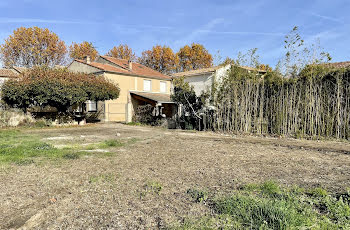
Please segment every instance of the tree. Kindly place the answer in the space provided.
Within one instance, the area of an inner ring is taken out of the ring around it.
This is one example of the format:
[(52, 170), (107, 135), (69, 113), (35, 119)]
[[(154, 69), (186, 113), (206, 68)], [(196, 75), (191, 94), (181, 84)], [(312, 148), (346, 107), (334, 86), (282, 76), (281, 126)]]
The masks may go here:
[(193, 86), (190, 86), (189, 83), (184, 81), (184, 77), (180, 77), (173, 80), (174, 89), (174, 93), (171, 95), (171, 99), (181, 107), (182, 112), (179, 118), (179, 121), (183, 129), (200, 129), (201, 118), (198, 112), (203, 108), (204, 104), (202, 98), (196, 96)]
[(91, 42), (83, 41), (81, 44), (73, 42), (71, 46), (70, 44), (69, 51), (70, 49), (69, 54), (72, 59), (83, 59), (87, 56), (90, 56), (91, 60), (95, 60), (98, 55), (99, 55), (97, 50), (95, 48)]
[(281, 62), (277, 65), (282, 67), (282, 72), (285, 76), (293, 78), (297, 77), (305, 66), (309, 65), (314, 66), (314, 64), (319, 64), (327, 62), (331, 60), (330, 54), (326, 52), (320, 47), (319, 40), (315, 43), (310, 45), (311, 46), (306, 46), (304, 40), (302, 39), (297, 26), (295, 26), (285, 37), (285, 44), (284, 49), (285, 47), (286, 53), (284, 59), (280, 61)]
[(52, 66), (57, 65), (64, 64), (67, 51), (66, 45), (57, 35), (46, 28), (33, 27), (29, 28), (21, 27), (13, 31), (15, 32), (6, 39), (5, 38), (5, 43), (0, 46), (0, 51), (2, 59), (4, 66), (8, 67), (13, 66), (32, 67), (38, 65), (43, 65)]
[(213, 58), (212, 56), (204, 46), (200, 44), (193, 43), (191, 46), (185, 45), (187, 46), (182, 47), (177, 54), (179, 61), (178, 70), (179, 72), (193, 70), (211, 67), (213, 64)]
[(157, 45), (158, 46), (154, 46), (151, 50), (148, 50), (144, 51), (138, 61), (142, 64), (155, 70), (165, 74), (169, 74), (175, 72), (178, 60), (172, 49), (170, 47)]
[(81, 104), (88, 100), (99, 101), (110, 100), (118, 98), (120, 90), (119, 87), (101, 77), (79, 73), (74, 73), (70, 72), (66, 69), (53, 69), (46, 67), (35, 67), (28, 71), (18, 80), (9, 80), (4, 83), (1, 88), (1, 99), (10, 107), (21, 108), (24, 112), (28, 108), (38, 106), (42, 108), (47, 106), (54, 107), (60, 112), (64, 113), (67, 112), (69, 107)]
[(271, 68), (268, 64), (264, 65), (266, 64), (260, 64), (258, 67), (259, 70), (265, 70), (267, 72), (272, 72), (273, 71), (272, 66)]
[(136, 56), (134, 52), (132, 50), (128, 45), (124, 44), (125, 45), (120, 45), (116, 47), (116, 46), (111, 49), (106, 55), (109, 56), (117, 58), (124, 59), (132, 61), (134, 61), (136, 60)]
[(258, 48), (251, 48), (253, 49), (249, 49), (246, 53), (239, 52), (237, 56), (237, 59), (233, 62), (240, 66), (246, 66), (254, 68), (258, 68), (260, 64), (259, 60), (260, 58), (258, 54)]

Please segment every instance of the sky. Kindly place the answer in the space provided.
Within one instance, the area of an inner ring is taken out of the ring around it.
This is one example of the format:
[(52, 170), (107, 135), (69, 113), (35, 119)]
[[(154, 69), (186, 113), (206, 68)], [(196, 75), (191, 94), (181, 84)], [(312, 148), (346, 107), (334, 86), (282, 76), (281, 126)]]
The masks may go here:
[(284, 44), (284, 37), (294, 26), (298, 26), (301, 37), (309, 44), (315, 43), (318, 39), (325, 51), (329, 52), (334, 62), (343, 61), (350, 61), (350, 10), (350, 0), (214, 0), (126, 0), (56, 0), (0, 0), (1, 13), (0, 18), (0, 44), (20, 26), (28, 27), (36, 26), (49, 29), (56, 34), (69, 45), (73, 42), (91, 41), (101, 54), (105, 54), (114, 46), (121, 44), (128, 44), (139, 56), (143, 50), (151, 49), (156, 44), (169, 46), (176, 52), (181, 47), (192, 42), (203, 44), (219, 61), (218, 56), (222, 58), (228, 57), (235, 58), (240, 51), (244, 53), (250, 49), (257, 47), (261, 62), (273, 66), (285, 55)]

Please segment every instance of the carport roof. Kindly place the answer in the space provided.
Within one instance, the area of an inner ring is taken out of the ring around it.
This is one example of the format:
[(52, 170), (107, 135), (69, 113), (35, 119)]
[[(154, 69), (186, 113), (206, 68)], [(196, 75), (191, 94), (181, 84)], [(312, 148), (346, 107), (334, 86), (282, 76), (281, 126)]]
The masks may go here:
[(169, 94), (156, 93), (138, 92), (130, 92), (130, 93), (147, 99), (151, 100), (155, 102), (162, 103), (175, 103), (173, 102), (172, 102)]

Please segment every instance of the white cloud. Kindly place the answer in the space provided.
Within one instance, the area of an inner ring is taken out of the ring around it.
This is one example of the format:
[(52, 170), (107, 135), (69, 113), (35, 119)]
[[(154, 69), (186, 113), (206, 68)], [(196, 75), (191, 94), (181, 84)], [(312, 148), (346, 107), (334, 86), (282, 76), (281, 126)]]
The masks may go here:
[(342, 24), (344, 24), (344, 22), (338, 18), (324, 15), (319, 14), (315, 12), (307, 11), (302, 10), (303, 13), (316, 17), (321, 19), (330, 21)]
[(285, 34), (284, 33), (274, 32), (262, 32), (244, 31), (219, 31), (203, 30), (199, 30), (199, 32), (206, 33), (216, 34), (227, 35), (254, 35), (271, 36), (285, 36)]
[[(215, 18), (200, 28), (194, 30), (186, 36), (185, 37), (175, 41), (174, 44), (177, 47), (182, 46), (186, 44), (194, 41), (200, 35), (206, 34), (211, 32), (214, 27), (224, 22), (224, 19), (222, 18)], [(204, 31), (206, 32), (203, 32)]]
[(0, 18), (0, 23), (37, 23), (56, 24), (92, 24), (90, 23), (89, 23), (78, 21), (57, 20), (44, 19), (26, 18)]

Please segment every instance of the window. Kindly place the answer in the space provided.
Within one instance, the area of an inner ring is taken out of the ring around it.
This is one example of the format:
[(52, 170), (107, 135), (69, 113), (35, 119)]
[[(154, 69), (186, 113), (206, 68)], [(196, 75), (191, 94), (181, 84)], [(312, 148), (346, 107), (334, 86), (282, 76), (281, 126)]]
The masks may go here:
[(86, 102), (87, 107), (87, 111), (90, 112), (96, 112), (97, 110), (97, 102), (95, 101), (90, 101), (90, 100)]
[(166, 93), (167, 91), (167, 83), (162, 81), (160, 83), (160, 92), (162, 93)]
[(144, 91), (151, 91), (151, 80), (144, 80), (143, 83), (144, 87), (143, 88)]

